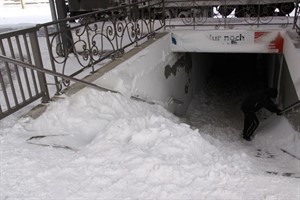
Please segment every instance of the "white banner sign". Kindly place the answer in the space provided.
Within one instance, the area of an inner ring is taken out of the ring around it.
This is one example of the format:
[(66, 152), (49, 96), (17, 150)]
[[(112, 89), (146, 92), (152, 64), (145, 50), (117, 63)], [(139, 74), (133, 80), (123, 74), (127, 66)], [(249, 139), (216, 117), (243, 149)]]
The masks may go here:
[(171, 50), (175, 52), (229, 52), (270, 53), (282, 53), (283, 47), (283, 38), (279, 31), (264, 31), (266, 32), (235, 30), (229, 30), (207, 31), (183, 30), (174, 30), (171, 34)]
[(223, 32), (212, 32), (206, 34), (207, 38), (209, 41), (218, 43), (224, 45), (238, 45), (250, 43), (253, 43), (254, 41), (253, 33), (251, 32), (245, 32), (241, 33), (237, 32), (238, 33), (227, 32), (229, 33)]

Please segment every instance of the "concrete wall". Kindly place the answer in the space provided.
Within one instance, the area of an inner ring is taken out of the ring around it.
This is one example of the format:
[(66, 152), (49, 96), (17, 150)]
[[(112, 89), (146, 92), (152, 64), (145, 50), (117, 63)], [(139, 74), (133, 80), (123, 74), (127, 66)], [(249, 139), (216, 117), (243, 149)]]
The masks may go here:
[(150, 45), (102, 76), (95, 83), (101, 86), (115, 90), (127, 96), (134, 96), (149, 102), (155, 102), (164, 106), (169, 110), (179, 116), (184, 114), (190, 102), (193, 95), (192, 84), (192, 61), (190, 56), (185, 53), (175, 53), (170, 51), (170, 47), (169, 36), (167, 35), (154, 42)]
[[(285, 58), (283, 58), (280, 87), (280, 102), (281, 104), (283, 109), (293, 104), (299, 100), (298, 97), (295, 86), (293, 82), (291, 74)], [(297, 130), (300, 131), (300, 106), (299, 106), (288, 112), (285, 116), (290, 122), (294, 127), (296, 131)]]
[(190, 53), (190, 55), (192, 59), (193, 73), (192, 77), (193, 83), (193, 94), (194, 94), (200, 91), (204, 87), (208, 80), (210, 70), (212, 66), (212, 54), (206, 53)]
[(293, 81), (296, 91), (299, 100), (300, 96), (300, 44), (297, 33), (294, 31), (292, 32), (286, 32), (284, 36), (284, 46), (283, 51), (286, 62), (287, 65), (291, 76), (291, 80)]
[(295, 86), (291, 77), (291, 75), (285, 59), (283, 57), (281, 74), (280, 87), (280, 97), (281, 97), (280, 101), (281, 103), (283, 108), (287, 107), (298, 101), (298, 98)]
[[(268, 57), (267, 61), (268, 73), (268, 87), (278, 87), (279, 89), (279, 95), (276, 103), (283, 109), (289, 106), (298, 101), (298, 97), (296, 89), (287, 63), (284, 55), (280, 54), (269, 54)], [(299, 107), (291, 111), (286, 114), (285, 116), (290, 122), (294, 127), (296, 131), (297, 130), (300, 131), (300, 106), (297, 106)]]
[[(283, 108), (290, 105), (294, 103), (300, 99), (300, 43), (298, 34), (294, 31), (291, 32), (287, 31), (284, 36), (284, 50), (283, 48), (284, 58), (282, 67), (281, 82), (280, 86), (281, 90), (281, 100)], [(285, 115), (289, 120), (296, 130), (300, 131), (300, 106), (296, 107)]]

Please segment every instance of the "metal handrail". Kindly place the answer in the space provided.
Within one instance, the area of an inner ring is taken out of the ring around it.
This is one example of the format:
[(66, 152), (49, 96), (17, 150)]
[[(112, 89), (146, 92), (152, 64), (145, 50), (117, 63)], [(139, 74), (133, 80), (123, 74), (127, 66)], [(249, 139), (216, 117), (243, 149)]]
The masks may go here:
[(10, 32), (8, 32), (0, 33), (0, 39), (2, 39), (15, 36), (21, 35), (33, 32), (35, 32), (39, 30), (39, 27), (37, 26), (33, 27), (23, 29), (17, 30)]
[[(0, 55), (0, 60), (2, 60), (6, 62), (12, 63), (22, 67), (38, 71), (39, 72), (62, 78), (66, 80), (74, 81), (75, 82), (97, 90), (115, 93), (121, 94), (120, 92), (115, 90), (106, 88), (86, 81), (69, 76), (43, 68), (39, 68), (31, 64), (26, 63)], [(137, 101), (141, 101), (150, 104), (156, 104), (155, 102), (146, 100), (147, 99), (143, 99), (137, 96), (130, 96), (130, 98)]]
[(105, 91), (109, 91), (114, 93), (118, 93), (118, 92), (111, 89), (108, 89), (97, 85), (86, 81), (69, 76), (56, 72), (47, 69), (41, 68), (39, 68), (35, 66), (34, 65), (19, 61), (18, 60), (9, 58), (5, 56), (0, 55), (0, 60), (2, 60), (6, 62), (12, 63), (17, 65), (23, 67), (47, 74), (65, 79), (65, 80), (69, 80), (80, 83), (84, 85), (98, 90)]
[(300, 15), (299, 4), (300, 4), (299, 0), (295, 0), (296, 7), (295, 10), (294, 24), (293, 29), (295, 29), (298, 34), (299, 36), (300, 34), (300, 26), (298, 25), (299, 21), (299, 13)]
[(298, 101), (294, 103), (289, 106), (288, 106), (282, 110), (282, 113), (285, 113), (291, 110), (293, 110), (296, 106), (300, 106), (300, 100), (298, 100)]

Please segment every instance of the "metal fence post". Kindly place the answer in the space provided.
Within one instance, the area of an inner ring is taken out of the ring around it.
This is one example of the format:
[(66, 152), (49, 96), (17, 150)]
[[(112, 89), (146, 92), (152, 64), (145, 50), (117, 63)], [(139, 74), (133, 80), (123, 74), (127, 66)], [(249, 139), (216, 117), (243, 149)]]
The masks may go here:
[(196, 8), (195, 3), (196, 5), (195, 0), (193, 0), (193, 7), (191, 11), (191, 12), (193, 19), (193, 28), (195, 31), (196, 25), (196, 18), (195, 20), (196, 16), (196, 10), (195, 6)]
[(165, 4), (165, 0), (160, 1), (162, 2), (162, 10), (163, 16), (162, 14), (163, 22), (164, 30), (166, 30), (166, 25), (165, 27), (166, 23), (166, 13)]
[[(38, 68), (44, 68), (43, 64), (42, 59), (41, 53), (37, 36), (36, 32), (33, 32), (29, 33), (29, 36), (32, 49), (35, 66)], [(37, 73), (41, 91), (43, 93), (42, 102), (42, 103), (46, 103), (49, 102), (50, 99), (49, 92), (46, 80), (46, 77), (44, 73), (38, 72)]]
[(298, 17), (299, 19), (299, 0), (295, 0), (295, 5), (296, 3), (295, 8), (295, 13), (293, 25), (293, 29), (296, 29), (296, 33), (297, 31), (299, 35), (300, 34), (299, 31), (299, 27), (297, 23), (299, 22), (298, 19), (299, 21)]

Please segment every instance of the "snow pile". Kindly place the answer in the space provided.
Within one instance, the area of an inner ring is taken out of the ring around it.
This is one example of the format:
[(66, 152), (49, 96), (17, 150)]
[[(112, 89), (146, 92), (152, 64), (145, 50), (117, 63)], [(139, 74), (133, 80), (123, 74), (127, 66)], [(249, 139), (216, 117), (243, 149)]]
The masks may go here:
[[(296, 196), (297, 179), (274, 177), (257, 170), (251, 165), (252, 159), (245, 149), (237, 149), (226, 147), (227, 143), (207, 136), (210, 130), (208, 128), (201, 131), (193, 130), (186, 124), (180, 123), (179, 119), (160, 106), (134, 101), (117, 94), (96, 91), (91, 89), (85, 89), (73, 96), (56, 102), (52, 102), (47, 111), (42, 116), (35, 120), (30, 119), (20, 120), (15, 125), (7, 119), (0, 123), (2, 132), (0, 136), (1, 146), (1, 198), (8, 199), (33, 198), (52, 199), (151, 199), (182, 199), (215, 198), (229, 199), (252, 198), (271, 198), (275, 197), (292, 198)], [(61, 135), (48, 137), (77, 149), (75, 151), (32, 145), (25, 142), (31, 135)], [(272, 185), (266, 185), (270, 180), (276, 180)], [(210, 140), (204, 139), (204, 135)]]
[(262, 146), (267, 146), (277, 148), (279, 148), (290, 153), (299, 158), (300, 158), (300, 134), (292, 128), (289, 122), (285, 118), (281, 118), (274, 116), (268, 119), (262, 123), (259, 129), (259, 133), (256, 137), (257, 141), (257, 145)]
[[(122, 120), (126, 119), (130, 119), (132, 123), (136, 121), (136, 126), (143, 122), (143, 119), (141, 122), (134, 120), (147, 116), (146, 121), (154, 116), (164, 116), (164, 118), (170, 118), (176, 121), (178, 119), (164, 109), (158, 106), (151, 106), (145, 103), (146, 107), (138, 102), (129, 99), (120, 95), (96, 91), (91, 89), (87, 89), (79, 92), (71, 98), (52, 103), (44, 114), (37, 119), (30, 122), (25, 128), (33, 133), (33, 135), (63, 135), (61, 136), (69, 135), (84, 141), (81, 145), (86, 145), (89, 143), (100, 133), (106, 132), (108, 128), (118, 122), (122, 123)], [(81, 146), (75, 146), (79, 148)]]

